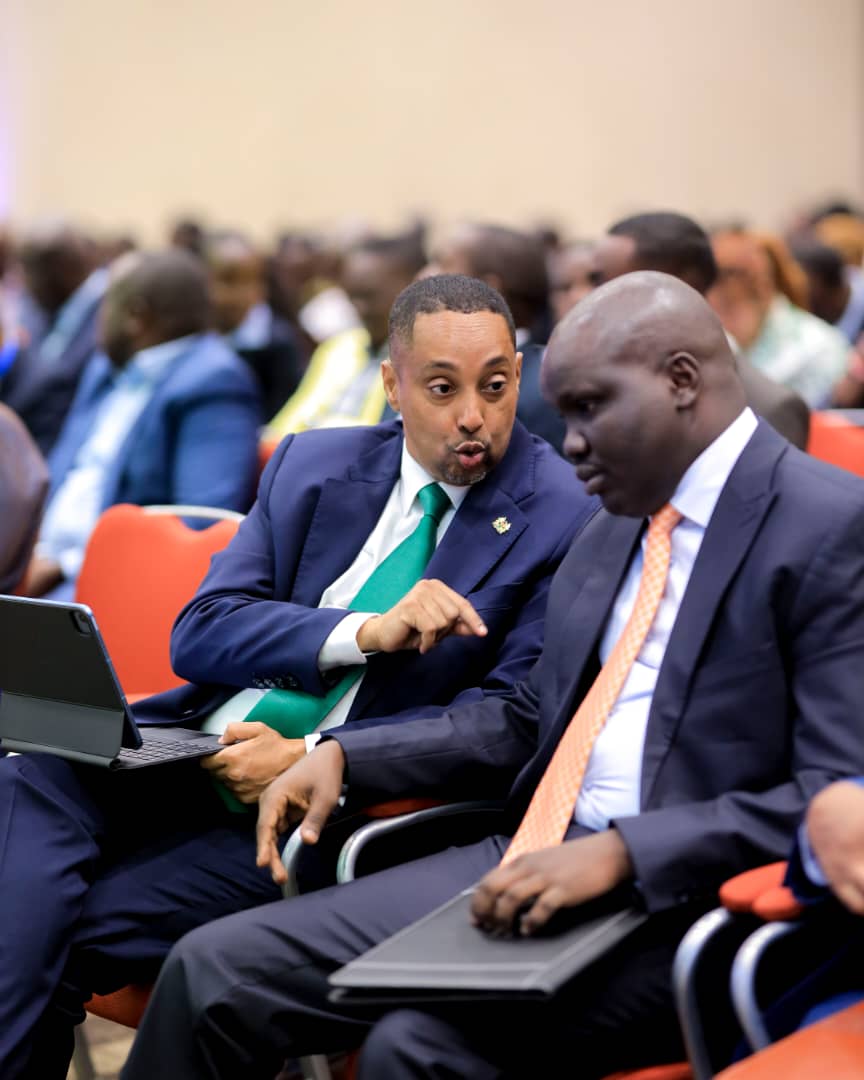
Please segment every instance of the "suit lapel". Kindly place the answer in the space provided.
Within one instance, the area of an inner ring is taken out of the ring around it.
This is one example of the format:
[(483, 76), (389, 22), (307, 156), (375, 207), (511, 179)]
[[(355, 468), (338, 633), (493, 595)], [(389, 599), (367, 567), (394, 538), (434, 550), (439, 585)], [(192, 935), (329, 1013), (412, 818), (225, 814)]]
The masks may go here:
[(774, 499), (771, 480), (774, 464), (787, 445), (762, 424), (738, 461), (721, 493), (705, 534), (665, 652), (650, 710), (642, 766), (642, 807), (648, 805), (660, 766), (673, 741), (687, 706), (690, 688), (707, 638), (724, 597), (749, 550)]
[[(350, 469), (344, 478), (332, 478), (324, 482), (307, 535), (297, 572), (292, 600), (316, 608), (323, 591), (346, 571), (375, 527), (399, 474), (402, 443), (401, 437), (394, 437), (384, 447), (376, 446)], [(347, 533), (355, 539), (353, 544), (334, 543), (334, 537)]]
[[(558, 640), (555, 646), (560, 661), (554, 666), (558, 679), (557, 693), (558, 711), (543, 737), (539, 756), (546, 762), (573, 715), (575, 696), (585, 669), (591, 658), (605, 628), (616, 596), (638, 546), (644, 526), (644, 519), (617, 517), (602, 511), (590, 523), (592, 550), (585, 550), (585, 558), (590, 564), (580, 583), (576, 581), (568, 612), (560, 628), (548, 627)], [(579, 547), (585, 549), (588, 530), (579, 541)]]

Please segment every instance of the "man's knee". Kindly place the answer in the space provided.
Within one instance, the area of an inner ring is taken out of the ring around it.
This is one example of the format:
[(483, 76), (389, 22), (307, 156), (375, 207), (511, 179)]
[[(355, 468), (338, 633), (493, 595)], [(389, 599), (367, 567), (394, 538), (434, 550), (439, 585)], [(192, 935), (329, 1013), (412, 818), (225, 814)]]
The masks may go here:
[(483, 1080), (499, 1074), (497, 1068), (477, 1056), (465, 1041), (463, 1032), (444, 1018), (419, 1010), (404, 1008), (388, 1013), (374, 1025), (361, 1050), (357, 1080), (404, 1080), (445, 1075), (454, 1077), (465, 1076)]

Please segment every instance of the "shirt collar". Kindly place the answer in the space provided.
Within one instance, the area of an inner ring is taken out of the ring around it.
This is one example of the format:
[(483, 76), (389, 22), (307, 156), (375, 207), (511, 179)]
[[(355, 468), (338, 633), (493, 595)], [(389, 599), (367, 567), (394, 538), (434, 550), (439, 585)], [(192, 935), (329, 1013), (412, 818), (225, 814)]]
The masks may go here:
[[(400, 502), (403, 515), (408, 514), (421, 488), (437, 481), (411, 456), (403, 439), (400, 473)], [(468, 493), (470, 486), (458, 486), (439, 482), (439, 485), (449, 497), (454, 509), (458, 509), (464, 499)]]
[(140, 350), (133, 356), (126, 367), (120, 372), (120, 376), (127, 375), (132, 379), (141, 379), (151, 383), (157, 382), (180, 354), (187, 350), (199, 335), (188, 335)]
[(272, 330), (273, 314), (268, 304), (261, 302), (251, 307), (238, 326), (232, 331), (225, 335), (226, 340), (235, 347), (239, 349), (260, 349), (265, 347), (269, 342)]
[(732, 470), (757, 427), (757, 418), (748, 406), (739, 415), (689, 466), (670, 501), (683, 516), (703, 528), (707, 528), (721, 492), (727, 481)]

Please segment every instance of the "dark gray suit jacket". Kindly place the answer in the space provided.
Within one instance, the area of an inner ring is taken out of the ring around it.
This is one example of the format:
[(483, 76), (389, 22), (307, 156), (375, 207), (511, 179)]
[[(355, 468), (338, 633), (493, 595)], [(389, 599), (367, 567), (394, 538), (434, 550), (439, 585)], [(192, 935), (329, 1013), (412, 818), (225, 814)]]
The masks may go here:
[[(642, 761), (640, 814), (613, 822), (626, 842), (649, 911), (710, 896), (724, 879), (746, 868), (785, 857), (810, 796), (833, 779), (864, 768), (864, 481), (800, 453), (761, 422), (725, 485), (703, 540), (665, 655), (652, 701)], [(596, 668), (597, 645), (641, 534), (643, 522), (599, 512), (582, 530), (553, 580), (547, 611), (544, 649), (529, 677), (504, 699), (488, 700), (385, 731), (344, 729), (334, 735), (345, 749), (351, 799), (420, 792), (459, 797), (507, 796), (511, 827), (515, 827)]]

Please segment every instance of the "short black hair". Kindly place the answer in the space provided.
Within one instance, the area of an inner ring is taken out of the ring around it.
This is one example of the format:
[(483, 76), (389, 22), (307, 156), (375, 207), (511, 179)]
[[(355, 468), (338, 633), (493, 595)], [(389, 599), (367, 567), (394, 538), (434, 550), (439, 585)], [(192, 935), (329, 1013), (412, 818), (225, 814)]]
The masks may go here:
[(694, 220), (676, 212), (664, 211), (639, 214), (621, 220), (608, 229), (608, 234), (629, 237), (635, 242), (636, 269), (654, 270), (668, 273), (683, 280), (704, 295), (714, 283), (717, 276), (717, 267), (708, 235)]
[(208, 275), (199, 258), (181, 248), (150, 252), (134, 253), (129, 256), (129, 269), (110, 285), (109, 289), (121, 298), (121, 302), (143, 304), (164, 330), (167, 340), (205, 331), (210, 323), (210, 307)]
[(467, 314), (490, 312), (501, 316), (506, 322), (511, 340), (515, 348), (516, 336), (515, 325), (512, 314), (506, 302), (498, 291), (480, 279), (458, 274), (442, 274), (424, 278), (412, 283), (401, 292), (392, 306), (389, 319), (389, 336), (392, 354), (394, 342), (409, 346), (413, 338), (414, 323), (418, 315), (448, 311)]
[(846, 283), (845, 266), (842, 256), (837, 250), (814, 239), (808, 238), (792, 241), (791, 252), (807, 273), (820, 281), (828, 288), (840, 288)]

